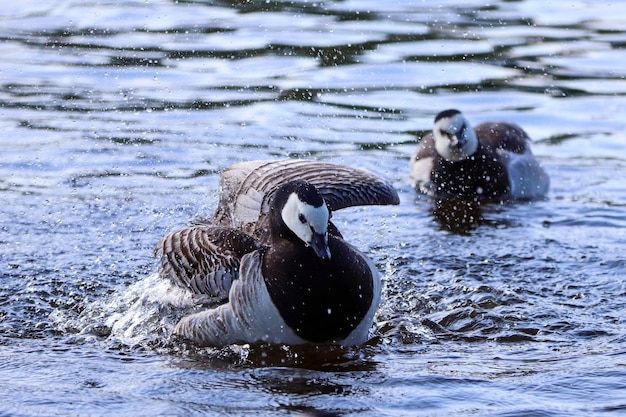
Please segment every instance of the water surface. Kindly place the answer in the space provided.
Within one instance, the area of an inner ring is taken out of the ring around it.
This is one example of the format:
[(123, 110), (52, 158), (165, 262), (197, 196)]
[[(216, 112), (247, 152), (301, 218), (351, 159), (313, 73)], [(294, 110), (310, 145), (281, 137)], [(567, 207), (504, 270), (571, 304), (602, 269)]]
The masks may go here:
[[(0, 7), (0, 369), (1, 415), (185, 415), (278, 416), (320, 409), (342, 415), (385, 416), (577, 416), (622, 414), (626, 409), (626, 330), (624, 319), (626, 260), (626, 135), (626, 3), (511, 1), (446, 1), (437, 2), (309, 1), (97, 1), (17, 2)], [(351, 208), (333, 214), (345, 237), (375, 261), (384, 278), (383, 300), (369, 344), (359, 349), (303, 349), (261, 346), (203, 349), (169, 343), (170, 315), (158, 307), (159, 287), (152, 250), (160, 237), (215, 209), (219, 171), (234, 162), (264, 158), (311, 158), (367, 168), (390, 180), (400, 191), (400, 206)], [(407, 162), (438, 110), (460, 108), (473, 123), (502, 119), (522, 125), (534, 139), (533, 150), (552, 177), (551, 191), (544, 201), (470, 208), (436, 206), (410, 188)]]

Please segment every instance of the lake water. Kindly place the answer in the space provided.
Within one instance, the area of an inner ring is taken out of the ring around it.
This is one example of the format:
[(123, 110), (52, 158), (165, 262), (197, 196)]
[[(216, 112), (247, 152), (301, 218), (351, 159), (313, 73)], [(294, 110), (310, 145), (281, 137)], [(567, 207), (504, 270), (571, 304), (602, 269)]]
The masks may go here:
[[(69, 0), (40, 2), (25, 0), (0, 5), (0, 380), (0, 416), (159, 415), (290, 416), (323, 411), (344, 416), (562, 416), (622, 415), (626, 414), (626, 2), (570, 1), (399, 1), (165, 1)], [(371, 343), (359, 349), (300, 349), (284, 346), (236, 346), (220, 350), (174, 345), (167, 337), (172, 324), (158, 303), (159, 289), (152, 249), (160, 237), (215, 209), (219, 171), (234, 162), (270, 158), (310, 158), (367, 168), (390, 180), (400, 192), (400, 206), (353, 208), (333, 213), (343, 235), (375, 261), (384, 277), (384, 292)], [(460, 108), (472, 122), (502, 119), (522, 125), (534, 139), (533, 150), (551, 176), (551, 190), (546, 200), (506, 205), (437, 207), (410, 188), (408, 162), (418, 138), (430, 129), (435, 113), (446, 108)]]

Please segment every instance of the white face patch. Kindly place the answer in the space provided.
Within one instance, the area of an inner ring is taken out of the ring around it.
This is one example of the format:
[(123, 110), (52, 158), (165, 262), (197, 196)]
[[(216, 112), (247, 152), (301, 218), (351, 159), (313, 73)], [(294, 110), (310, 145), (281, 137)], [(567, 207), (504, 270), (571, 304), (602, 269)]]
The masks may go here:
[(437, 153), (446, 160), (453, 161), (459, 161), (467, 158), (476, 152), (478, 145), (478, 140), (474, 130), (465, 119), (462, 114), (455, 114), (454, 116), (442, 118), (435, 123), (433, 130), (433, 136)]
[(319, 207), (315, 207), (309, 204), (302, 202), (295, 193), (290, 195), (281, 212), (281, 216), (286, 225), (307, 245), (311, 244), (314, 232), (318, 234), (326, 235), (329, 219), (329, 211), (324, 203)]

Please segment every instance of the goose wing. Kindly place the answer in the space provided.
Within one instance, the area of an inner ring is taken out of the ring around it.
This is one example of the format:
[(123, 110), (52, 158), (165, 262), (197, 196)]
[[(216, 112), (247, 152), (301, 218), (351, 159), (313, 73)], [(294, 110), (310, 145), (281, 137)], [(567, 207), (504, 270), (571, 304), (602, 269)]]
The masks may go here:
[(245, 230), (250, 230), (247, 226), (256, 223), (269, 212), (269, 202), (272, 192), (280, 185), (291, 180), (300, 179), (311, 183), (320, 191), (331, 211), (358, 205), (380, 205), (399, 204), (399, 198), (395, 189), (391, 184), (374, 174), (365, 170), (332, 163), (306, 160), (279, 160), (275, 161), (252, 161), (240, 163), (230, 166), (222, 175), (220, 181), (220, 202), (215, 217), (218, 223)]
[(414, 187), (418, 189), (422, 192), (430, 195), (434, 194), (431, 179), (432, 172), (435, 165), (435, 161), (439, 156), (436, 151), (433, 135), (432, 133), (427, 133), (419, 142), (417, 148), (410, 161), (410, 172), (413, 182)]
[(529, 150), (529, 144), (530, 140), (528, 134), (520, 127), (514, 124), (502, 122), (486, 122), (475, 127), (475, 131), (480, 142), (485, 147), (496, 149), (501, 149), (505, 151), (522, 154)]
[(232, 283), (239, 275), (240, 260), (245, 254), (261, 248), (261, 244), (247, 234), (235, 229), (219, 227), (199, 226), (192, 226), (169, 234), (160, 240), (155, 249), (155, 255), (160, 256), (159, 276), (169, 279), (178, 286), (188, 289), (199, 298), (211, 303), (219, 303), (226, 299)]
[(174, 334), (189, 340), (200, 346), (224, 346), (236, 343), (264, 342), (286, 344), (301, 344), (306, 342), (294, 333), (285, 323), (269, 295), (261, 270), (262, 261), (260, 252), (254, 252), (243, 257), (241, 264), (241, 278), (233, 283), (232, 288), (227, 301), (215, 308), (205, 310), (183, 317), (174, 329)]

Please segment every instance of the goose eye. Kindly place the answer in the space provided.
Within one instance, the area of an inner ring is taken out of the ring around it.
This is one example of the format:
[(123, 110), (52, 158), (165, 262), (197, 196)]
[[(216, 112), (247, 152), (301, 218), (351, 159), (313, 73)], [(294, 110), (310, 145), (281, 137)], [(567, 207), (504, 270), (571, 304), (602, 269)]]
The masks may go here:
[(300, 213), (298, 217), (299, 221), (304, 224), (307, 221), (305, 216), (301, 213)]

